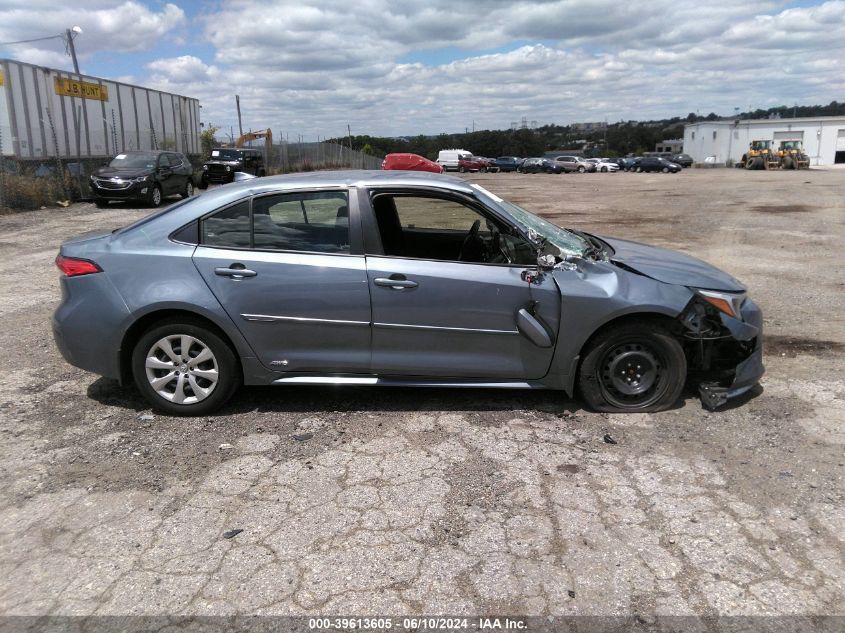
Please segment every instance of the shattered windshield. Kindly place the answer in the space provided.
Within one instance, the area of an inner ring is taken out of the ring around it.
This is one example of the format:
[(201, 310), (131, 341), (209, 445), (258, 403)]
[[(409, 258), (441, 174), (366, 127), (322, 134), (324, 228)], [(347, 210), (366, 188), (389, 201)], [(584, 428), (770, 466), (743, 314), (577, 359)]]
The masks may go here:
[(513, 203), (505, 200), (488, 191), (479, 185), (474, 184), (470, 186), (489, 204), (494, 203), (490, 206), (498, 207), (504, 211), (520, 224), (525, 231), (534, 231), (559, 250), (562, 257), (573, 255), (582, 256), (593, 251), (594, 247), (584, 238), (549, 222)]

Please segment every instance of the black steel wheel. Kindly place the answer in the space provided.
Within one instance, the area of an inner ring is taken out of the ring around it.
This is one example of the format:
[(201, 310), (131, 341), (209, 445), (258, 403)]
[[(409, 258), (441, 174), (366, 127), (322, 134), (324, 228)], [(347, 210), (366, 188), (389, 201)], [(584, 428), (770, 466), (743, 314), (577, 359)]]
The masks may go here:
[(579, 373), (578, 386), (585, 401), (594, 410), (612, 412), (651, 412), (663, 410), (673, 405), (679, 397), (685, 383), (687, 370), (686, 359), (681, 345), (670, 332), (657, 323), (645, 321), (624, 323), (610, 328), (599, 334), (589, 345), (585, 352)]

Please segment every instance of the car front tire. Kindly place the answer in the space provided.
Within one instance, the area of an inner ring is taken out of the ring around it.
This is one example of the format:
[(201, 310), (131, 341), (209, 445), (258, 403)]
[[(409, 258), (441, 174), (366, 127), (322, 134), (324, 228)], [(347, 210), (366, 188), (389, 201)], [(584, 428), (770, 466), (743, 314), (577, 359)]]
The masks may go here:
[(109, 206), (109, 202), (107, 199), (99, 198), (94, 198), (94, 203), (97, 208), (105, 208)]
[(595, 411), (608, 412), (657, 412), (669, 408), (678, 400), (684, 387), (687, 371), (686, 357), (680, 344), (670, 332), (657, 323), (648, 321), (633, 321), (610, 327), (595, 337), (585, 350), (578, 377), (578, 388), (586, 404)]
[(135, 345), (132, 356), (132, 372), (137, 387), (153, 408), (172, 415), (191, 416), (208, 414), (220, 408), (234, 393), (243, 381), (238, 360), (230, 347), (219, 335), (203, 325), (187, 320), (162, 323), (145, 332)]
[(152, 207), (157, 207), (161, 205), (162, 199), (162, 194), (161, 187), (157, 184), (153, 185), (148, 196), (148, 205)]
[(182, 199), (186, 199), (194, 195), (194, 188), (193, 183), (191, 178), (188, 178), (182, 193), (181, 194)]

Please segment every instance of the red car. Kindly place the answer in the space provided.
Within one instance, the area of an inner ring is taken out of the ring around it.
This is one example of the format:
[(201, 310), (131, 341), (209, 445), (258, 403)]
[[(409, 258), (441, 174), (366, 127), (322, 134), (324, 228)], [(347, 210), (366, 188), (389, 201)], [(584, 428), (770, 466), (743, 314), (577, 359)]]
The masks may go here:
[(458, 160), (458, 172), (465, 172), (472, 171), (485, 172), (488, 170), (488, 163), (485, 159), (469, 155), (461, 155)]
[(442, 167), (436, 163), (416, 154), (408, 153), (393, 153), (385, 156), (382, 166), (382, 170), (400, 170), (423, 171), (437, 173), (441, 173), (444, 171)]

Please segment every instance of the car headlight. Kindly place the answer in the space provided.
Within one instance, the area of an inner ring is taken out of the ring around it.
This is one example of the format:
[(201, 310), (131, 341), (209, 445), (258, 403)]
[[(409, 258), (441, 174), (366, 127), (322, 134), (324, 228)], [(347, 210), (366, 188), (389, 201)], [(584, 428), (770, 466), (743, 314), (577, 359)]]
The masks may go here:
[(146, 182), (149, 178), (148, 174), (140, 177), (134, 178), (130, 181), (133, 183), (141, 183)]
[(206, 171), (208, 170), (208, 165), (205, 165), (205, 163), (202, 167), (203, 170)]
[(231, 171), (231, 167), (230, 166), (226, 166), (226, 171), (229, 172)]
[(699, 297), (718, 310), (735, 319), (742, 320), (741, 312), (741, 308), (746, 298), (746, 292), (736, 293), (731, 293), (696, 289), (695, 291)]

